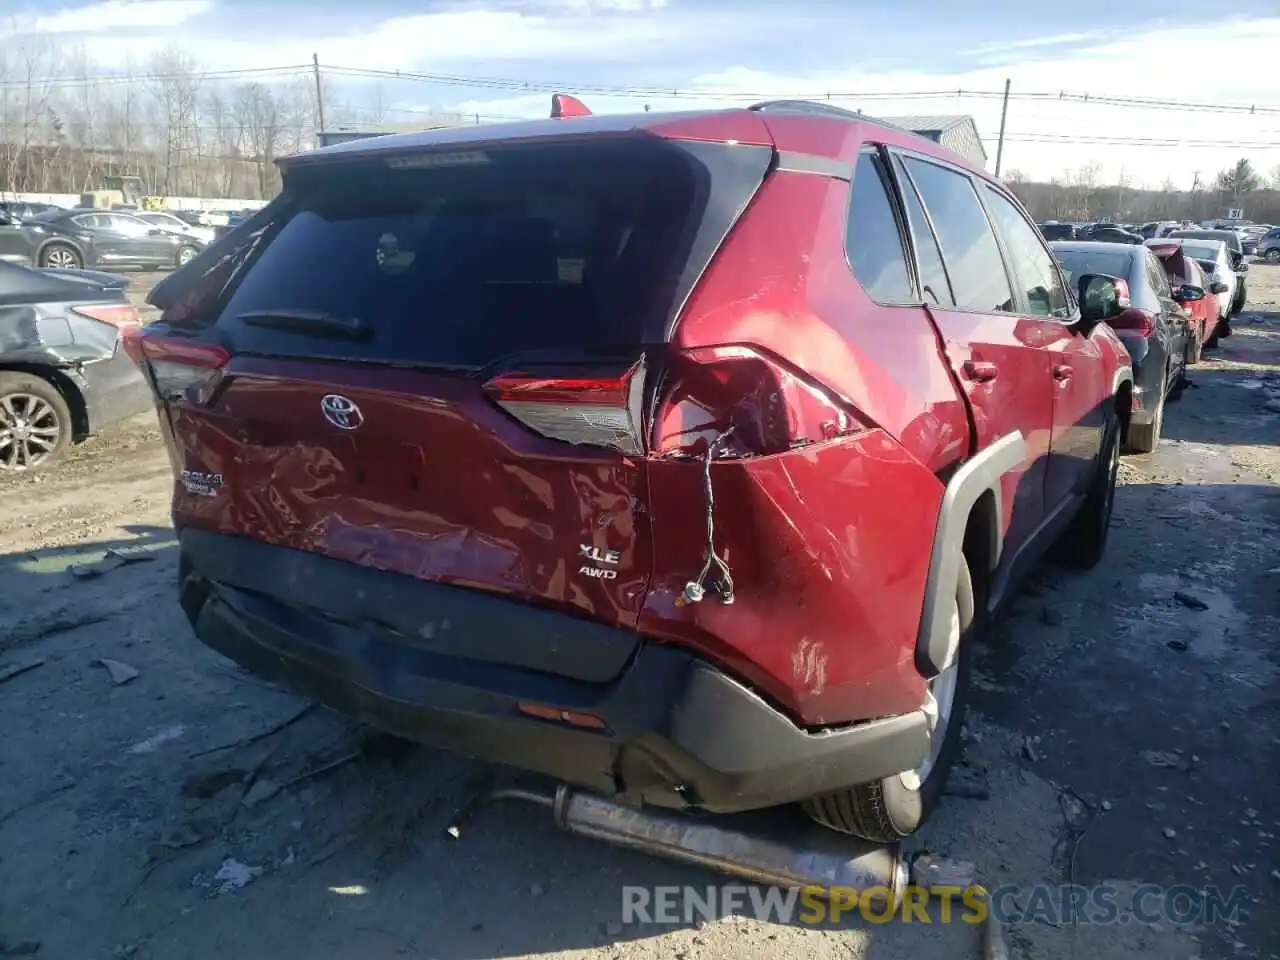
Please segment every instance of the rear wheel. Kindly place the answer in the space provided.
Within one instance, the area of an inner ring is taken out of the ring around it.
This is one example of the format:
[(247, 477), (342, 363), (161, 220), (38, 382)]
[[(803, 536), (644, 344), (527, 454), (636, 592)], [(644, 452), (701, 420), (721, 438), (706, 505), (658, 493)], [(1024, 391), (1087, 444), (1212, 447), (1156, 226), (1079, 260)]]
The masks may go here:
[(1265, 253), (1264, 257), (1267, 262), (1273, 264), (1280, 264), (1280, 248), (1271, 248)]
[(196, 248), (188, 245), (183, 245), (177, 252), (175, 259), (175, 267), (179, 268), (184, 266), (192, 260), (196, 256), (198, 252)]
[(873, 782), (808, 799), (802, 805), (811, 818), (829, 828), (876, 842), (893, 843), (915, 832), (936, 806), (949, 772), (960, 749), (960, 733), (967, 696), (972, 653), (972, 629), (975, 618), (974, 588), (968, 567), (963, 558), (955, 591), (951, 625), (953, 642), (957, 650), (952, 665), (931, 680), (924, 709), (930, 724), (929, 752), (919, 768)]
[(1120, 456), (1121, 430), (1119, 420), (1113, 416), (1107, 426), (1095, 476), (1084, 502), (1060, 539), (1062, 558), (1071, 565), (1084, 569), (1095, 567), (1104, 555), (1109, 535)]
[(44, 468), (61, 456), (71, 441), (72, 421), (70, 410), (65, 399), (53, 384), (33, 374), (22, 372), (0, 372), (0, 472), (26, 472)]

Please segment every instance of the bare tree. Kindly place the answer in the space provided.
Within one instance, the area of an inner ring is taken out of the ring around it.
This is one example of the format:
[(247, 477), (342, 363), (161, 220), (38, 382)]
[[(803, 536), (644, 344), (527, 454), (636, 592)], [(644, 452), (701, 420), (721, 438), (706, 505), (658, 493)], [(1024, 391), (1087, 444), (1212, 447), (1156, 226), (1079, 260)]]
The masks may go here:
[(279, 150), (282, 135), (281, 118), (282, 112), (275, 93), (271, 88), (259, 83), (249, 83), (240, 88), (234, 109), (239, 123), (245, 135), (246, 154), (257, 169), (257, 185), (261, 196), (268, 196), (274, 188), (275, 173), (274, 162)]

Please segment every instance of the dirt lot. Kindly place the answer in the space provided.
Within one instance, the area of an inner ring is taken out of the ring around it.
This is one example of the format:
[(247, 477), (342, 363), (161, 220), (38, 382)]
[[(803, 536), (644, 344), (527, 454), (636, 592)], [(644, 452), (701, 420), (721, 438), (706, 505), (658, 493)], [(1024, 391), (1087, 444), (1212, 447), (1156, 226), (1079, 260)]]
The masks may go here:
[[(562, 835), (537, 808), (490, 809), (454, 843), (440, 831), (484, 771), (480, 765), (421, 750), (395, 751), (321, 710), (297, 716), (304, 703), (254, 680), (196, 643), (174, 600), (175, 550), (167, 516), (170, 474), (153, 418), (143, 417), (91, 442), (47, 478), (0, 481), (0, 672), (33, 667), (0, 683), (0, 956), (32, 953), (51, 958), (359, 958), (409, 955), (454, 960), (506, 957), (691, 958), (793, 957), (948, 960), (979, 955), (976, 931), (965, 926), (844, 923), (824, 930), (740, 920), (676, 927), (620, 925), (620, 886), (713, 883), (711, 875)], [(968, 723), (964, 779), (987, 798), (950, 796), (919, 843), (943, 854), (973, 860), (986, 885), (1070, 882), (1243, 887), (1249, 907), (1233, 924), (1128, 923), (1106, 927), (1033, 922), (1009, 931), (1014, 954), (1025, 958), (1275, 957), (1280, 941), (1277, 771), (1280, 759), (1277, 637), (1280, 621), (1280, 267), (1253, 266), (1250, 302), (1231, 339), (1194, 372), (1194, 387), (1167, 414), (1165, 442), (1155, 456), (1125, 459), (1109, 557), (1088, 575), (1044, 567), (981, 653), (977, 710)], [(84, 580), (68, 568), (102, 559), (109, 547), (141, 560)], [(139, 673), (120, 684), (98, 659), (116, 660)], [(291, 782), (357, 750), (361, 758)]]

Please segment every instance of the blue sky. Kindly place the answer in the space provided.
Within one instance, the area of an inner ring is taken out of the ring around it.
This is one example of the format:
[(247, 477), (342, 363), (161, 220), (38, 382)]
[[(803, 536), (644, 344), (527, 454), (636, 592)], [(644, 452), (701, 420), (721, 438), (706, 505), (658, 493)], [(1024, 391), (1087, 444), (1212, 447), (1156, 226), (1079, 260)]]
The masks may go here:
[[(835, 94), (838, 102), (882, 115), (972, 113), (984, 137), (995, 138), (999, 120), (999, 101), (972, 97), (891, 98), (885, 94), (947, 90), (999, 90), (1008, 77), (1016, 93), (1073, 92), (1275, 107), (1276, 112), (1245, 115), (1097, 106), (1043, 99), (1011, 102), (1005, 165), (1044, 179), (1097, 162), (1105, 175), (1158, 185), (1167, 176), (1186, 186), (1197, 172), (1203, 179), (1244, 154), (1265, 172), (1280, 165), (1280, 77), (1273, 65), (1280, 43), (1280, 9), (1274, 0), (1236, 0), (1214, 7), (1199, 0), (1077, 0), (1070, 4), (1038, 5), (1026, 0), (972, 0), (964, 5), (916, 0), (822, 2), (741, 0), (481, 0), (471, 3), (388, 0), (139, 0), (31, 5), (19, 0), (17, 18), (0, 32), (83, 47), (102, 70), (117, 69), (127, 59), (144, 66), (157, 50), (177, 45), (196, 58), (205, 70), (244, 69), (302, 63), (318, 52), (322, 64), (513, 81), (500, 85), (330, 78), (333, 95), (345, 108), (404, 124), (434, 109), (499, 118), (546, 115), (547, 92), (519, 90), (518, 81), (614, 88), (582, 95), (597, 112), (742, 103), (742, 94)], [(1168, 139), (1275, 145), (1171, 147), (1133, 141)], [(1043, 141), (1076, 132), (1094, 139), (1086, 145)], [(705, 96), (662, 97), (658, 89), (702, 92)]]

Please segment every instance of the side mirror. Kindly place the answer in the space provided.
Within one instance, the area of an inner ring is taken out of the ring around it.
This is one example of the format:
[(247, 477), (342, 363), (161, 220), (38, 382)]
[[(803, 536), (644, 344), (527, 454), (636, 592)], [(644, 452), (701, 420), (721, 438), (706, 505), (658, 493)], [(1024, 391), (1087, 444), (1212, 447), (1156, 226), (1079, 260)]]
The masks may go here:
[(1210, 294), (1218, 294), (1227, 293), (1230, 289), (1227, 284), (1221, 281), (1215, 281), (1210, 284), (1208, 290)]
[(1118, 314), (1121, 310), (1119, 302), (1119, 291), (1115, 278), (1100, 274), (1083, 274), (1078, 278), (1077, 287), (1081, 313), (1081, 321), (1088, 326), (1092, 326)]
[(1203, 288), (1190, 284), (1183, 284), (1173, 290), (1173, 298), (1176, 302), (1183, 303), (1189, 303), (1203, 300), (1206, 294)]

